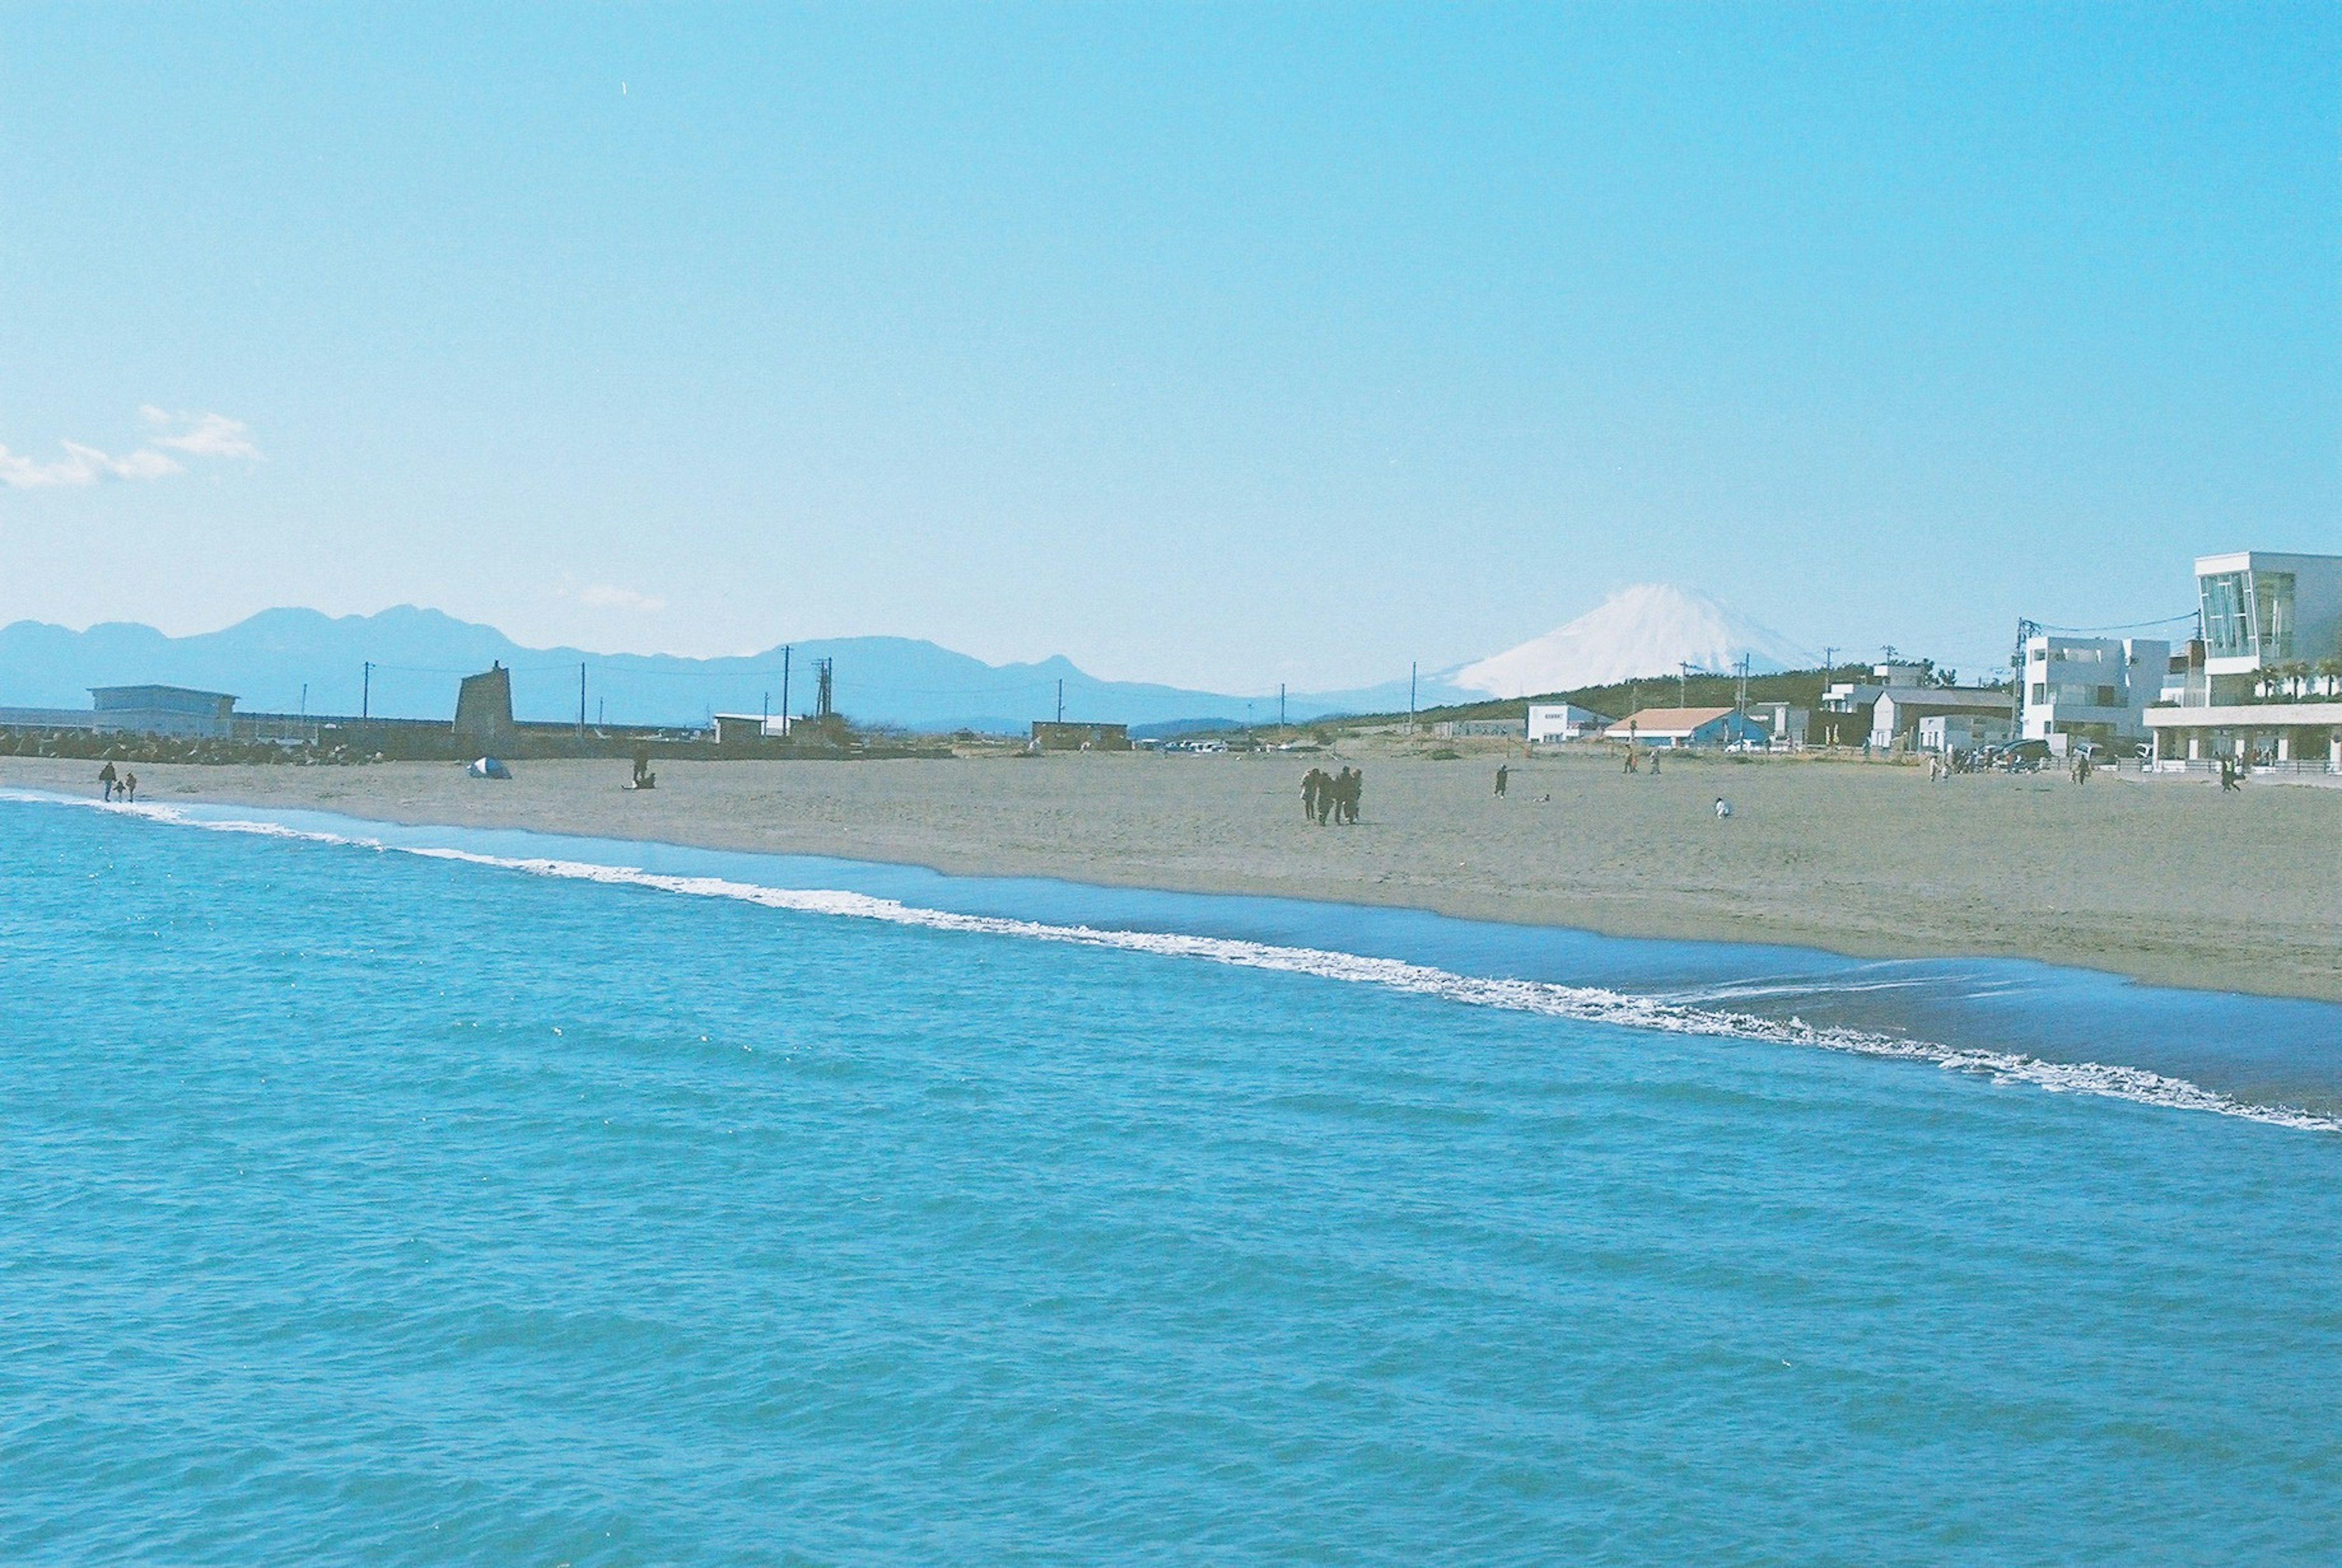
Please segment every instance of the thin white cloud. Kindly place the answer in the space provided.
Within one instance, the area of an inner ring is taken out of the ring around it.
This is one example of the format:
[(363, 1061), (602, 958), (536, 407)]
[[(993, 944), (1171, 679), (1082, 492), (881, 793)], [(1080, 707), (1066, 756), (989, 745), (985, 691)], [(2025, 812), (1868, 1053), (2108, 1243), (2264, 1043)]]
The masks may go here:
[(261, 461), (264, 455), (251, 440), (246, 424), (212, 411), (201, 414), (172, 413), (151, 404), (141, 407), (141, 414), (158, 433), (153, 439), (159, 445), (197, 455)]
[(0, 486), (15, 489), (83, 486), (106, 481), (151, 481), (186, 472), (185, 464), (157, 446), (205, 458), (263, 460), (244, 423), (215, 413), (175, 414), (151, 404), (141, 407), (141, 414), (155, 433), (151, 444), (116, 456), (83, 442), (62, 440), (64, 457), (45, 462), (0, 445)]
[(0, 445), (0, 485), (18, 489), (85, 485), (104, 480), (152, 480), (185, 471), (183, 465), (163, 453), (145, 448), (117, 457), (84, 444), (68, 441), (61, 443), (66, 456), (45, 464)]
[(579, 603), (589, 607), (622, 609), (645, 614), (657, 613), (667, 608), (667, 602), (663, 598), (609, 584), (592, 584), (578, 590), (575, 596)]

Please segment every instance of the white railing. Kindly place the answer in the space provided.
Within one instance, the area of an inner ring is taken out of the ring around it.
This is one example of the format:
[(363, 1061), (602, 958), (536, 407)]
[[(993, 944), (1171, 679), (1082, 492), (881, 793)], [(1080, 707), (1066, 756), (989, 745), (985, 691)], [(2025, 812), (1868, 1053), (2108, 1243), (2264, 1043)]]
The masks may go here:
[[(2257, 774), (2296, 775), (2325, 775), (2342, 773), (2326, 759), (2295, 759), (2287, 761), (2254, 763), (2246, 771), (2247, 776)], [(2155, 761), (2148, 764), (2148, 771), (2159, 774), (2216, 774), (2221, 766), (2219, 758), (2201, 759), (2166, 759)]]

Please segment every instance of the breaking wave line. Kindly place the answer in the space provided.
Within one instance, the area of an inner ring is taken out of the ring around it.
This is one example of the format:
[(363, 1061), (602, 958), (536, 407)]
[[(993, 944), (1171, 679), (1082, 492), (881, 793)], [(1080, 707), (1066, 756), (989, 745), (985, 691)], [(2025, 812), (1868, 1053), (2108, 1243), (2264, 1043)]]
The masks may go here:
[(2342, 1133), (2342, 1119), (2286, 1105), (2247, 1103), (2182, 1079), (2136, 1068), (2090, 1062), (2052, 1062), (2021, 1053), (1966, 1049), (1837, 1026), (1820, 1026), (1602, 988), (1533, 980), (1474, 976), (1400, 960), (1231, 938), (1058, 924), (944, 911), (842, 890), (800, 890), (545, 857), (515, 857), (303, 829), (264, 820), (203, 819), (166, 804), (112, 804), (72, 797), (0, 791), (0, 798), (76, 804), (176, 825), (395, 853), (554, 878), (725, 899), (787, 911), (874, 921), (901, 926), (1133, 952), (1328, 979), (1472, 1005), (1661, 1033), (1817, 1048), (1877, 1058), (1929, 1064), (1945, 1070), (2052, 1091), (2114, 1098), (2166, 1108), (2205, 1112), (2299, 1130)]

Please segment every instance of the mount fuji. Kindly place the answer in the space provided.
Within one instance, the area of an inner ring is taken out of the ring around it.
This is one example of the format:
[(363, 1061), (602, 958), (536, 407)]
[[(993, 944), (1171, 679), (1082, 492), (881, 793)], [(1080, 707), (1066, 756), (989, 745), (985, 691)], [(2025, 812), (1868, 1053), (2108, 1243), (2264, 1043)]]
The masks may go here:
[(1717, 674), (1732, 670), (1745, 654), (1756, 673), (1818, 665), (1818, 657), (1701, 592), (1671, 584), (1647, 584), (1620, 589), (1596, 609), (1551, 632), (1457, 670), (1447, 677), (1454, 686), (1489, 696), (1506, 697), (1565, 691), (1676, 673), (1681, 664)]

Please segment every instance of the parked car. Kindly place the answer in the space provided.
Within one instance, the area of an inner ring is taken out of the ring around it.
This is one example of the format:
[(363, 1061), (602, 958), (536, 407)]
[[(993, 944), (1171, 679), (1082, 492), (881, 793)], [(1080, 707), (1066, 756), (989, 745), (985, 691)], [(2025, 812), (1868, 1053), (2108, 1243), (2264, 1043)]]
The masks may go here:
[(2040, 771), (2047, 765), (2051, 754), (2048, 742), (2041, 739), (2027, 739), (1985, 748), (1984, 763), (1987, 767), (2015, 773)]

